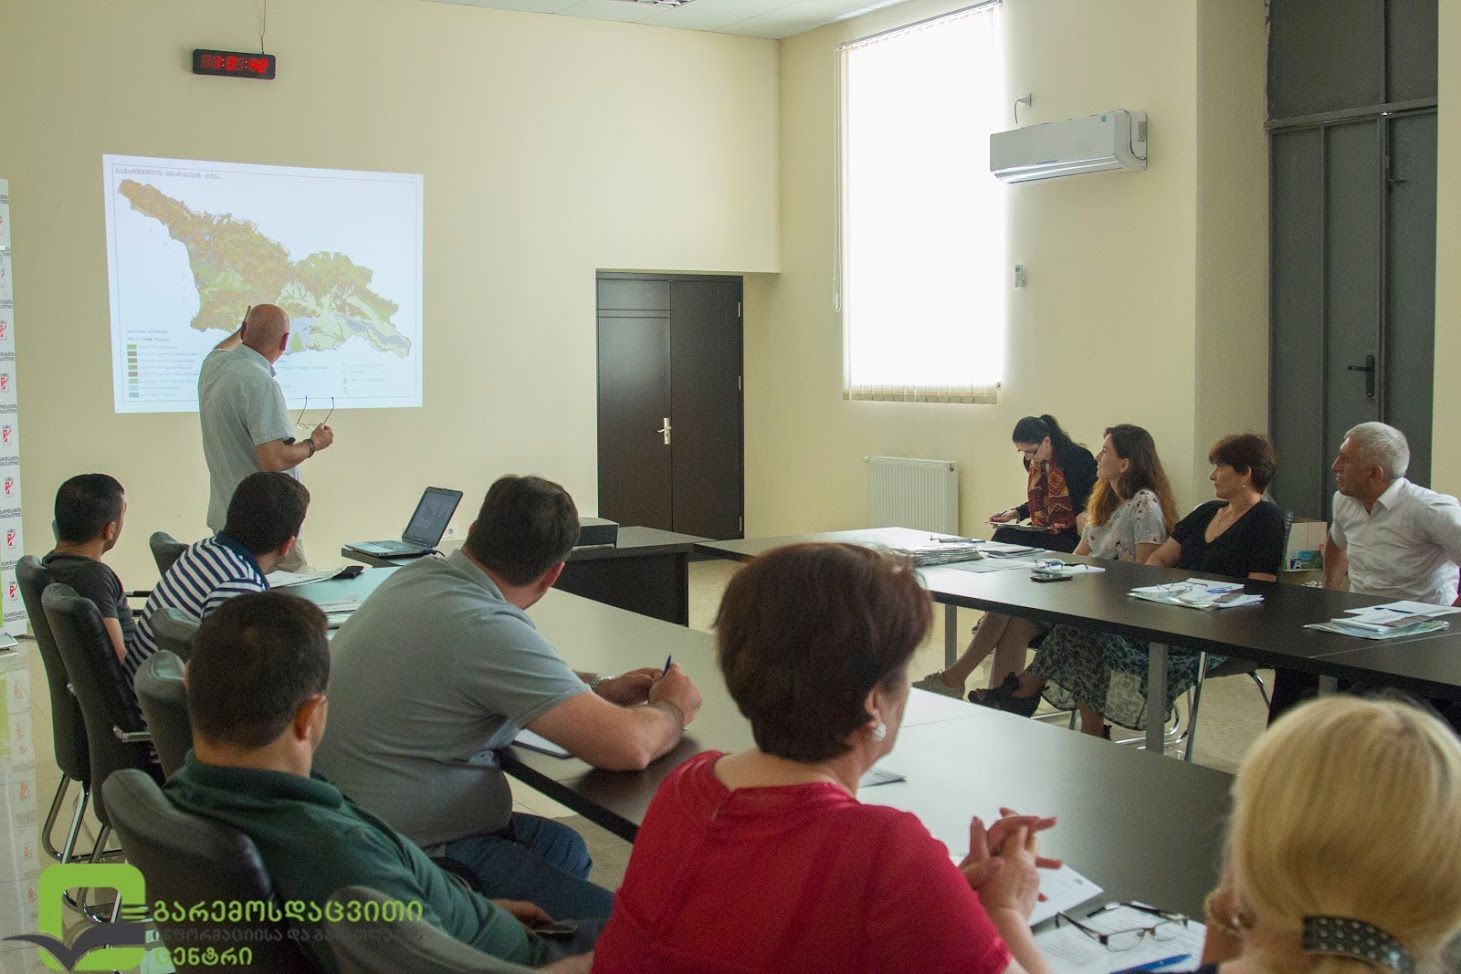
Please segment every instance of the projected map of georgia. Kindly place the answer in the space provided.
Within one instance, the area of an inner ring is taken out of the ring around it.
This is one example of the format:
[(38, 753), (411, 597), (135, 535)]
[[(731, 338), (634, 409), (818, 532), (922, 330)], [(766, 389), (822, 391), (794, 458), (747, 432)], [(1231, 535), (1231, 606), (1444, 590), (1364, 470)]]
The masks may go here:
[(289, 351), (276, 367), (290, 405), (301, 407), (306, 396), (320, 405), (332, 399), (339, 408), (421, 405), (421, 176), (110, 156), (104, 160), (115, 400), (118, 412), (183, 411), (196, 409), (196, 376), (202, 357), (235, 328), (249, 305), (268, 302), (280, 305), (292, 317)]

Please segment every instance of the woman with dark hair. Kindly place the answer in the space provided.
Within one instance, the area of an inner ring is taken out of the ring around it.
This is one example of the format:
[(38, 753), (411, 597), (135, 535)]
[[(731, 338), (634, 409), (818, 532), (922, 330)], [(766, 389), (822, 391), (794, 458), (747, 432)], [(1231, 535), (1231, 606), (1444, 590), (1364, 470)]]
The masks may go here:
[(717, 619), (719, 663), (731, 695), (750, 722), (755, 746), (732, 755), (706, 752), (682, 764), (662, 783), (641, 824), (610, 921), (597, 943), (594, 971), (680, 971), (875, 972), (907, 969), (1042, 974), (1046, 969), (1027, 926), (1038, 888), (1036, 835), (1054, 820), (1008, 814), (987, 828), (976, 817), (970, 825), (970, 853), (958, 866), (913, 814), (857, 801), (859, 779), (895, 745), (909, 694), (906, 664), (930, 627), (931, 603), (907, 560), (851, 545), (803, 544), (774, 550), (747, 564), (730, 580)]
[(1073, 441), (1052, 415), (1021, 418), (1013, 429), (1012, 439), (1016, 450), (1021, 454), (1027, 473), (1027, 499), (1024, 504), (992, 515), (989, 520), (994, 524), (1006, 524), (1029, 519), (1031, 527), (1041, 532), (998, 528), (992, 540), (1034, 545), (1056, 551), (1072, 552), (1080, 540), (1075, 517), (1084, 509), (1096, 481), (1096, 463), (1089, 450)]
[[(1086, 508), (1086, 524), (1075, 554), (1110, 560), (1143, 562), (1164, 542), (1176, 518), (1176, 503), (1151, 435), (1144, 428), (1121, 423), (1106, 430), (1101, 450), (1096, 456), (1097, 482)], [(993, 651), (996, 659), (991, 670), (990, 691), (973, 691), (968, 698), (979, 704), (1013, 692), (1018, 685), (1016, 674), (1023, 666), (1030, 641), (1049, 628), (1031, 620), (989, 612), (983, 617), (969, 646), (951, 668), (916, 681), (916, 688), (962, 697), (964, 684), (983, 659)]]
[[(1148, 555), (1145, 564), (1274, 582), (1283, 556), (1283, 516), (1275, 504), (1262, 496), (1276, 469), (1276, 459), (1269, 441), (1254, 434), (1240, 434), (1221, 438), (1210, 451), (1211, 479), (1218, 499), (1198, 506), (1172, 529), (1171, 537)], [(1027, 671), (974, 702), (1029, 716), (1037, 708), (1041, 692), (1056, 708), (1079, 708), (1083, 733), (1105, 735), (1108, 721), (1140, 731), (1145, 727), (1148, 665), (1148, 645), (1115, 634), (1059, 624), (1049, 632)], [(1169, 650), (1166, 709), (1197, 680), (1199, 656), (1196, 652)], [(1208, 671), (1225, 662), (1225, 657), (1208, 655)]]

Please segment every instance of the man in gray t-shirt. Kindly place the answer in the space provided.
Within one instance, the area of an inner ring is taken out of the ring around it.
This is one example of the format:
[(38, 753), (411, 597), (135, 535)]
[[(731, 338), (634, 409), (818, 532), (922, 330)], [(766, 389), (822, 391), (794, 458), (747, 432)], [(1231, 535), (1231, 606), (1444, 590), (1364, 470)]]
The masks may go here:
[[(252, 306), (237, 332), (222, 341), (204, 360), (198, 382), (199, 412), (205, 458), (209, 469), (211, 485), (207, 524), (215, 532), (223, 530), (228, 505), (239, 482), (257, 471), (285, 472), (298, 479), (297, 465), (333, 443), (333, 429), (320, 423), (306, 439), (296, 440), (273, 366), (286, 351), (290, 325), (288, 315), (274, 304)], [(291, 571), (303, 566), (305, 558), (297, 543), (283, 567)]]
[(526, 611), (554, 584), (578, 535), (577, 512), (564, 488), (536, 477), (504, 477), (492, 486), (462, 549), (445, 559), (426, 558), (396, 572), (353, 614), (332, 643), (329, 728), (316, 755), (316, 767), (354, 801), (423, 846), (471, 870), (488, 896), (533, 901), (555, 916), (607, 916), (613, 897), (585, 880), (591, 863), (581, 836), (560, 823), (512, 811), (512, 796), (495, 751), (508, 746), (521, 728), (529, 728), (600, 769), (637, 771), (675, 746), (700, 706), (700, 695), (678, 666), (644, 669), (587, 682), (564, 662), (536, 629)]

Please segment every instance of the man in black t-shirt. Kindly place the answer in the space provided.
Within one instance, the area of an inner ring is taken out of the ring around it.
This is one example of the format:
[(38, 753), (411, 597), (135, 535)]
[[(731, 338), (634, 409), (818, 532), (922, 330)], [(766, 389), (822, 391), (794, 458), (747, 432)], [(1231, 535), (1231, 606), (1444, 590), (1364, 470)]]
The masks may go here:
[(119, 577), (99, 559), (114, 547), (122, 531), (126, 508), (123, 488), (117, 480), (107, 474), (84, 474), (67, 479), (58, 490), (55, 503), (56, 548), (41, 560), (55, 581), (71, 586), (79, 595), (92, 601), (99, 611), (119, 659), (125, 659), (127, 648), (136, 636), (136, 627)]

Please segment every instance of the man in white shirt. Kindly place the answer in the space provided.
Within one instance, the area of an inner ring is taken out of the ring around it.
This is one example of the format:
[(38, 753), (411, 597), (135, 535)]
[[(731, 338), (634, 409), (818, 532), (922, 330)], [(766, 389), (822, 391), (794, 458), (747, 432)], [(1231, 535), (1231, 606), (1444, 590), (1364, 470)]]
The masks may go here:
[[(1458, 581), (1461, 577), (1461, 507), (1456, 498), (1427, 489), (1405, 479), (1410, 457), (1409, 445), (1402, 431), (1381, 422), (1365, 422), (1347, 431), (1332, 467), (1337, 488), (1332, 504), (1330, 531), (1323, 550), (1325, 588), (1337, 589), (1348, 574), (1350, 591), (1392, 599), (1447, 605), (1458, 604)], [(1277, 668), (1269, 721), (1317, 690), (1317, 676)], [(1437, 701), (1443, 709), (1451, 706)]]
[(1324, 549), (1325, 587), (1336, 588), (1347, 572), (1352, 592), (1397, 599), (1448, 605), (1457, 603), (1461, 556), (1461, 507), (1456, 498), (1427, 489), (1405, 479), (1410, 453), (1403, 432), (1380, 422), (1367, 422), (1348, 430), (1333, 466), (1337, 490), (1333, 500), (1330, 532)]

